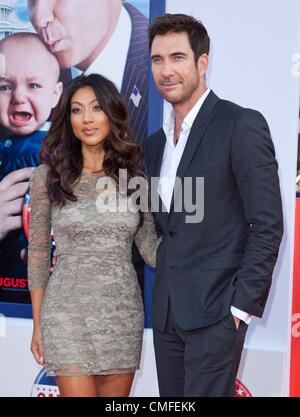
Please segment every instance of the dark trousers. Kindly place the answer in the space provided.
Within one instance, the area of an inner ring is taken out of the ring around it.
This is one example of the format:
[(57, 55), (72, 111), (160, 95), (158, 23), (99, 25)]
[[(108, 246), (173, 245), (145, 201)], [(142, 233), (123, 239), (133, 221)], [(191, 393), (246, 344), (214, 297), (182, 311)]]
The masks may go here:
[(234, 385), (239, 365), (245, 337), (248, 325), (241, 321), (237, 330), (232, 314), (230, 313), (219, 321), (209, 326), (189, 331), (181, 330), (176, 323), (169, 303), (169, 309), (166, 327), (164, 332), (153, 329), (154, 343), (160, 397), (232, 397), (234, 393)]

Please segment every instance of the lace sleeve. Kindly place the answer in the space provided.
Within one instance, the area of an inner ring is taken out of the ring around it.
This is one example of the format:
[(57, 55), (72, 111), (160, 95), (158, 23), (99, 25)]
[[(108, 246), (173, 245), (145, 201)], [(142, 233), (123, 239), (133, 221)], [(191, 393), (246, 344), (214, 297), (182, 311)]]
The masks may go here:
[(30, 180), (30, 204), (31, 208), (30, 217), (29, 245), (28, 250), (28, 283), (29, 289), (38, 288), (46, 288), (49, 280), (51, 239), (51, 206), (46, 189), (47, 167), (44, 165), (40, 165), (32, 174)]
[(144, 220), (143, 225), (138, 231), (135, 237), (135, 243), (141, 255), (146, 263), (150, 266), (154, 268), (156, 267), (156, 255), (157, 249), (163, 237), (158, 237), (156, 231), (153, 217), (151, 212), (144, 212)]

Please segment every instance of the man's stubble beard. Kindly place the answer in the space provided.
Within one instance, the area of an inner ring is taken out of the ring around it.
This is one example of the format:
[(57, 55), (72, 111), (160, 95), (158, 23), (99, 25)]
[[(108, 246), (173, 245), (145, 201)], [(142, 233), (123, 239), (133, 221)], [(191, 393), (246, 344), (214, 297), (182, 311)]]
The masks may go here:
[(193, 79), (191, 83), (187, 86), (187, 91), (183, 91), (177, 98), (176, 96), (172, 98), (172, 96), (170, 97), (169, 98), (167, 94), (163, 94), (163, 90), (160, 90), (160, 93), (165, 100), (172, 105), (176, 105), (185, 103), (190, 100), (193, 95), (195, 92), (199, 87), (200, 82), (200, 78), (198, 75), (197, 77), (193, 77)]

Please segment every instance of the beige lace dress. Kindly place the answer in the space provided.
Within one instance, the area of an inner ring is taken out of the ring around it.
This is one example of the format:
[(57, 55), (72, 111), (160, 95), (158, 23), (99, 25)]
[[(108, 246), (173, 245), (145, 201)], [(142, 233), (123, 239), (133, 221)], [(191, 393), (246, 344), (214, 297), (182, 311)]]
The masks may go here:
[[(62, 208), (49, 202), (46, 189), (47, 166), (41, 165), (33, 172), (30, 182), (30, 198), (31, 210), (28, 267), (29, 289), (46, 288), (41, 318), (41, 330), (45, 361), (44, 365), (49, 375), (98, 375), (130, 372), (139, 368), (144, 324), (143, 306), (140, 288), (132, 262), (132, 245), (134, 240), (145, 261), (154, 268), (156, 257), (156, 250), (159, 243), (151, 214), (145, 213), (144, 225), (139, 228), (139, 214), (131, 211), (99, 213), (95, 202), (102, 197), (97, 190), (96, 185), (100, 175), (95, 173), (81, 175), (73, 190), (79, 201), (66, 203)], [(57, 263), (51, 276), (49, 272), (50, 263), (51, 227), (53, 231), (56, 247)], [(116, 199), (113, 195), (107, 199), (107, 204), (115, 204), (114, 199), (125, 200), (118, 193)]]

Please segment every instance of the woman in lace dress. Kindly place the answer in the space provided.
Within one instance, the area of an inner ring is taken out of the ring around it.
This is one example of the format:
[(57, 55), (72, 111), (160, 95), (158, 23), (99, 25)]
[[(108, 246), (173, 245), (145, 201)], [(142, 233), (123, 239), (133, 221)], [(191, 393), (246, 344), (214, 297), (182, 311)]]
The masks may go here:
[[(55, 111), (52, 126), (42, 148), (42, 164), (33, 173), (30, 181), (31, 211), (28, 263), (29, 286), (32, 302), (34, 325), (31, 349), (37, 362), (45, 367), (49, 375), (55, 375), (62, 396), (129, 396), (135, 370), (139, 368), (144, 324), (143, 306), (140, 288), (132, 262), (132, 244), (135, 243), (145, 261), (154, 267), (157, 247), (159, 243), (151, 214), (138, 209), (138, 203), (133, 204), (133, 190), (114, 192), (113, 188), (104, 186), (103, 180), (109, 176), (118, 185), (120, 169), (127, 169), (127, 186), (130, 179), (142, 179), (142, 174), (139, 170), (141, 151), (131, 138), (128, 130), (127, 111), (122, 99), (114, 84), (100, 75), (92, 74), (74, 79), (65, 90)], [(50, 236), (52, 228), (56, 245), (57, 264), (50, 278)]]

